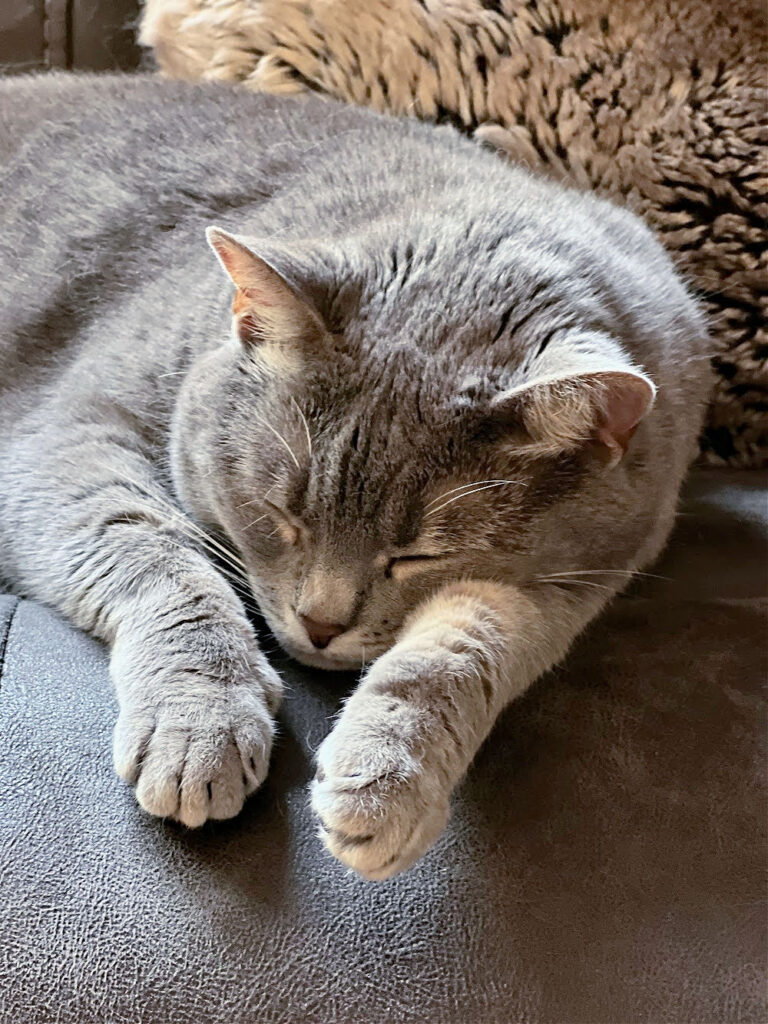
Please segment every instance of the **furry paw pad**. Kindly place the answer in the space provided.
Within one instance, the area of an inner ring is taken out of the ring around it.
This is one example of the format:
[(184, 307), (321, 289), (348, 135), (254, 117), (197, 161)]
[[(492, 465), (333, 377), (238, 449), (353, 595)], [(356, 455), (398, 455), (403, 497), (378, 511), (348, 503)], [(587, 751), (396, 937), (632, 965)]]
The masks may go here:
[(371, 696), (357, 706), (348, 705), (337, 726), (317, 751), (318, 769), (312, 788), (312, 806), (321, 823), (321, 835), (329, 851), (340, 861), (371, 880), (383, 880), (409, 867), (430, 848), (442, 830), (448, 818), (449, 798), (444, 781), (423, 755), (423, 725), (418, 711), (390, 698)]
[(133, 785), (140, 805), (151, 814), (174, 819), (190, 827), (200, 827), (206, 820), (231, 818), (239, 813), (246, 797), (260, 786), (267, 774), (274, 727), (259, 687), (251, 685), (239, 685), (207, 694), (200, 693), (158, 702), (155, 706), (123, 707), (116, 726), (114, 738), (114, 759), (117, 773)]

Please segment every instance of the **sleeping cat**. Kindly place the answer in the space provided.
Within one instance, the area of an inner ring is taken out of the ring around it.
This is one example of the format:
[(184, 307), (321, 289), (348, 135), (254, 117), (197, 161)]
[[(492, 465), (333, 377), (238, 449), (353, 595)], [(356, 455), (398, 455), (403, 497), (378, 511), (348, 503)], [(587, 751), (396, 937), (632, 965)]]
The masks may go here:
[(16, 591), (47, 603), (111, 647), (111, 671), (121, 707), (114, 738), (115, 766), (147, 811), (193, 826), (235, 815), (266, 774), (281, 683), (259, 648), (242, 600), (246, 582), (279, 643), (296, 659), (330, 671), (364, 666), (363, 677), (319, 751), (311, 798), (329, 851), (368, 878), (382, 879), (409, 866), (433, 843), (446, 822), (452, 791), (503, 708), (558, 660), (609, 599), (658, 554), (672, 526), (680, 483), (695, 447), (708, 385), (706, 326), (663, 251), (637, 218), (597, 199), (535, 178), (443, 129), (310, 98), (293, 100), (138, 78), (9, 80), (0, 85), (3, 230), (0, 240), (0, 573)]

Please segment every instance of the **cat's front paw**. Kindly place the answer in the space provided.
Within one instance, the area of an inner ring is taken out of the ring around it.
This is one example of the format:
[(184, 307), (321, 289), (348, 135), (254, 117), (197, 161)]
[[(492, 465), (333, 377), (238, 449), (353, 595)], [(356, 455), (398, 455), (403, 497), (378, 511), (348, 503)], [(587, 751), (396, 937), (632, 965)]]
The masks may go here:
[(371, 694), (364, 699), (353, 698), (338, 723), (317, 752), (318, 771), (312, 786), (312, 805), (321, 822), (321, 834), (327, 848), (338, 860), (372, 880), (383, 880), (409, 867), (429, 849), (444, 827), (448, 817), (450, 792), (444, 775), (429, 756), (426, 738), (429, 731), (427, 716), (399, 699)]
[(174, 819), (190, 827), (199, 827), (208, 819), (225, 819), (238, 815), (246, 797), (260, 786), (267, 774), (274, 727), (260, 688), (252, 683), (210, 688), (203, 679), (199, 687), (152, 704), (123, 706), (114, 733), (114, 759), (117, 773), (133, 785), (140, 805), (151, 814)]

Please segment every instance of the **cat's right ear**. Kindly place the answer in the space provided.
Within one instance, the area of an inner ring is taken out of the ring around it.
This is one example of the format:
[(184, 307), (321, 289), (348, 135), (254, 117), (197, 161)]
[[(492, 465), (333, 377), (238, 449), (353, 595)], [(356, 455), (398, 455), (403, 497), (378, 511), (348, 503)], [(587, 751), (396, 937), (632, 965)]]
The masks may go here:
[(236, 287), (233, 303), (233, 330), (238, 340), (246, 346), (269, 344), (288, 344), (299, 341), (321, 329), (321, 324), (315, 312), (293, 289), (273, 266), (232, 235), (215, 226), (206, 228), (206, 237), (226, 273)]

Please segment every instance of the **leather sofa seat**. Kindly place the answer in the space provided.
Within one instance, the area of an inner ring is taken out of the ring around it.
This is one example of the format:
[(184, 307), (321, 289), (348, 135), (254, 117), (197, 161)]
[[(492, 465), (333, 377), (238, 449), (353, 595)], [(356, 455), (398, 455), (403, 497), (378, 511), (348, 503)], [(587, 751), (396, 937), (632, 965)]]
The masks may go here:
[(692, 477), (675, 536), (654, 577), (638, 581), (586, 633), (565, 661), (505, 712), (457, 793), (451, 824), (435, 848), (411, 872), (382, 884), (368, 883), (344, 870), (323, 851), (306, 799), (314, 753), (353, 678), (315, 672), (277, 658), (288, 685), (270, 779), (237, 820), (189, 831), (145, 815), (111, 769), (110, 742), (116, 711), (104, 649), (45, 608), (10, 596), (0, 597), (0, 1022), (32, 1024), (401, 1024), (620, 1024), (639, 1022), (756, 1022), (765, 1020), (765, 721), (761, 693), (766, 676), (766, 567), (768, 563), (768, 480), (764, 474), (701, 470)]

